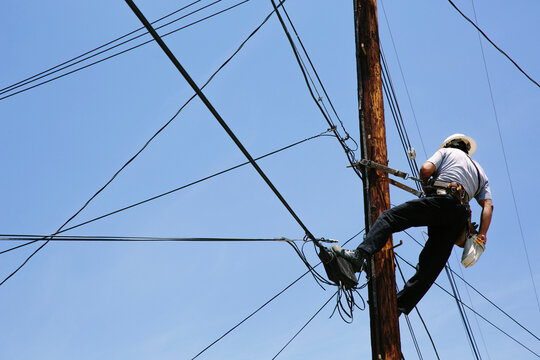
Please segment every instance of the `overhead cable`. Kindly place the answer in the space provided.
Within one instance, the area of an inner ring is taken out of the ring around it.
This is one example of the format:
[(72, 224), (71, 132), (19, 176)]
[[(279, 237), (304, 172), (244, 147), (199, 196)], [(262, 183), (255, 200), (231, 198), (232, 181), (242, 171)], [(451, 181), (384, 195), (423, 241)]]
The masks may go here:
[[(308, 274), (311, 272), (308, 270), (290, 284), (285, 287), (284, 289), (279, 292), (258, 308), (227, 331), (223, 334), (202, 350), (194, 357), (191, 360), (195, 359), (229, 334), (254, 315), (287, 290)], [(363, 229), (348, 239), (343, 245), (345, 245), (354, 239), (362, 233), (365, 230)], [(322, 263), (320, 262), (313, 266), (313, 269), (317, 267)]]
[(510, 61), (511, 61), (514, 66), (534, 84), (538, 87), (540, 87), (540, 84), (537, 82), (530, 76), (505, 52), (492, 41), (482, 30), (479, 26), (468, 17), (450, 0), (448, 1), (460, 15), (464, 18), (477, 29), (480, 34), (494, 47)]
[[(436, 356), (438, 360), (440, 360), (440, 359), (435, 343), (427, 326), (422, 316), (421, 316), (417, 306), (414, 307), (421, 321), (430, 341)], [(406, 282), (403, 272), (399, 263), (398, 259), (394, 256), (394, 262), (399, 272), (404, 283)], [(409, 321), (408, 315), (405, 315), (407, 320), (408, 323)], [(394, 255), (397, 255), (395, 253), (394, 251)], [(421, 354), (419, 354), (420, 356), (421, 358)]]
[[(499, 327), (482, 315), (465, 303), (459, 300), (463, 306), (464, 306), (474, 313), (487, 323), (512, 340), (523, 348), (531, 353), (540, 359), (540, 355), (535, 352), (531, 349)], [(436, 282), (434, 282), (435, 285), (446, 293), (451, 297), (455, 298), (452, 293), (440, 285)], [(415, 269), (415, 266), (406, 260), (397, 253), (394, 254), (411, 267)]]
[[(57, 76), (15, 92), (10, 92), (11, 90), (15, 90), (15, 88), (5, 91), (10, 93), (0, 98), (2, 100), (42, 85), (87, 68), (125, 53), (150, 43), (155, 40), (149, 40), (139, 44), (118, 52), (106, 57)], [(172, 34), (223, 13), (233, 9), (250, 1), (251, 0), (243, 0), (229, 7), (190, 23), (168, 32), (162, 35), (162, 38)], [(79, 60), (77, 62), (64, 66), (46, 74), (38, 77), (28, 82), (27, 84), (60, 71), (68, 68), (89, 59), (108, 51), (131, 41), (146, 34), (142, 34), (134, 38), (115, 45), (109, 48)], [(159, 27), (167, 26), (169, 23)], [(25, 83), (20, 86), (26, 85)]]
[[(483, 348), (486, 354), (488, 359), (491, 360), (491, 359), (487, 345), (485, 339), (484, 334), (481, 327), (477, 316), (474, 313), (474, 317), (476, 325), (480, 333), (480, 335), (482, 342)], [(474, 303), (468, 286), (465, 286), (465, 290), (468, 298), (468, 300), (472, 308), (474, 308)], [(458, 265), (458, 267), (462, 276), (464, 276), (463, 269), (460, 265), (459, 266), (460, 262), (459, 256), (456, 251), (455, 253), (454, 251), (454, 255)], [(447, 268), (449, 269), (455, 282), (457, 288), (457, 284), (455, 281), (454, 275), (458, 275), (457, 274), (452, 268), (452, 267)]]
[(384, 5), (384, 2), (381, 0), (379, 2), (381, 5), (386, 22), (390, 37), (393, 47), (396, 58), (397, 63), (400, 70), (401, 76), (403, 83), (408, 99), (408, 100), (419, 137), (425, 157), (427, 158), (427, 154), (422, 135), (421, 134), (420, 129), (414, 108), (412, 102), (410, 94), (404, 74), (403, 70), (398, 54), (396, 46), (390, 26), (390, 23), (387, 16)]
[[(525, 240), (525, 238), (517, 203), (507, 157), (504, 144), (497, 110), (495, 104), (494, 96), (486, 60), (485, 54), (480, 35), (480, 32), (478, 35), (480, 48), (489, 91), (495, 121), (497, 129), (506, 170), (513, 201), (514, 208), (516, 213), (517, 221), (528, 267), (530, 277), (535, 297), (538, 309), (540, 312), (540, 301), (531, 265), (530, 258)], [(474, 2), (472, 0), (472, 7), (476, 23), (478, 23)]]
[[(172, 237), (167, 237), (113, 236), (96, 236), (72, 235), (64, 236), (56, 235), (48, 241), (59, 242), (298, 242), (305, 241), (302, 239), (289, 239), (284, 237), (276, 238), (215, 238), (199, 237), (195, 238), (191, 237), (184, 238)], [(50, 235), (20, 235), (0, 234), (0, 241), (26, 241), (30, 240), (43, 241)], [(335, 241), (319, 237), (318, 242), (335, 242)]]
[[(226, 173), (246, 165), (250, 163), (247, 161), (242, 163), (197, 180), (160, 194), (151, 197), (105, 214), (61, 230), (56, 234), (60, 234), (80, 227), (96, 221), (124, 211), (138, 206), (157, 199), (171, 194), (215, 177)], [(328, 130), (321, 133), (304, 139), (271, 152), (256, 158), (255, 160), (259, 160), (278, 153), (319, 137), (332, 136), (327, 134), (332, 130)], [(36, 242), (39, 240), (33, 240), (26, 243), (0, 252), (2, 254)]]
[(301, 333), (309, 324), (326, 306), (338, 293), (339, 289), (316, 311), (314, 315), (312, 315), (308, 321), (297, 331), (294, 335), (279, 351), (272, 359), (272, 360), (276, 359), (283, 350)]
[[(539, 341), (540, 341), (540, 338), (528, 329), (513, 317), (496, 304), (481, 292), (474, 286), (468, 282), (461, 276), (452, 269), (450, 267), (450, 271), (462, 281), (471, 289), (473, 290), (503, 314), (509, 319), (513, 321), (513, 322)], [(420, 242), (407, 231), (402, 231), (421, 247), (425, 246)]]
[[(315, 87), (310, 86), (310, 80), (313, 81), (307, 70), (303, 60), (282, 17), (274, 0), (271, 0), (273, 6), (285, 34), (288, 40), (294, 55), (297, 61), (310, 94), (317, 107), (327, 122), (330, 127), (336, 127), (332, 120), (328, 111), (325, 111), (319, 102), (323, 98), (319, 95), (317, 98), (314, 93)], [(362, 177), (358, 169), (354, 166), (355, 160), (355, 155), (353, 150), (346, 144), (346, 140), (351, 137), (345, 129), (341, 120), (338, 115), (338, 118), (346, 135), (345, 139), (336, 130), (336, 136), (347, 156), (348, 160), (356, 174), (360, 177)], [(316, 70), (311, 61), (308, 54), (299, 37), (290, 18), (286, 12), (285, 7), (282, 6), (284, 12), (295, 33), (308, 60), (320, 84), (322, 89), (324, 89)], [(330, 103), (331, 102), (325, 90), (323, 90)], [(357, 148), (358, 144), (353, 140)], [(331, 108), (335, 110), (333, 104)]]
[[(402, 146), (406, 158), (412, 173), (414, 177), (419, 177), (419, 172), (418, 165), (414, 157), (410, 156), (409, 151), (411, 151), (412, 147), (405, 125), (391, 78), (382, 46), (380, 47), (381, 61), (382, 87), (385, 96), (387, 100), (387, 104), (391, 112)], [(421, 185), (417, 182), (414, 183), (418, 191), (422, 191)]]
[[(93, 195), (63, 226), (70, 222), (76, 216), (102, 191), (109, 185), (120, 172), (142, 152), (157, 135), (163, 131), (197, 95), (195, 93), (191, 98), (187, 100), (171, 118), (155, 133), (147, 141), (142, 148), (137, 151), (113, 176), (110, 180)], [(93, 219), (69, 228), (63, 230), (63, 232), (61, 227), (56, 233), (58, 234), (92, 222), (111, 215), (128, 209), (169, 194), (191, 185), (205, 180), (244, 165), (243, 164), (215, 174), (191, 184), (181, 187), (151, 198), (118, 210)], [(208, 79), (201, 88), (206, 87), (214, 78), (239, 52), (244, 46), (260, 29), (269, 19), (275, 11), (272, 10), (263, 20), (246, 38), (228, 58), (218, 68)], [(317, 137), (326, 135), (330, 130), (327, 131), (282, 148), (260, 157), (259, 159), (276, 153)], [(0, 252), (2, 254), (33, 243), (36, 241), (29, 242)], [(282, 3), (286, 1), (282, 0)]]
[(313, 235), (301, 220), (267, 176), (255, 161), (224, 120), (191, 77), (183, 67), (152, 26), (136, 6), (132, 0), (125, 0), (128, 5), (139, 19), (145, 26), (155, 40), (168, 57), (196, 93), (200, 99), (244, 155), (281, 202), (291, 215), (305, 232), (307, 237), (312, 240), (316, 240)]
[[(44, 74), (49, 73), (52, 71), (94, 52), (114, 43), (131, 35), (139, 31), (144, 29), (144, 25), (128, 33), (114, 39), (91, 50), (85, 52), (79, 55), (38, 73), (17, 82), (1, 89), (0, 90), (0, 94), (10, 91), (14, 88), (17, 88), (21, 84), (25, 85), (37, 78)], [(153, 21), (152, 24), (155, 24), (177, 13), (198, 3), (203, 0), (196, 0), (158, 19)], [(136, 39), (134, 38), (129, 41)], [(107, 49), (110, 50), (111, 48)]]
[(445, 268), (448, 278), (453, 294), (453, 296), (456, 302), (465, 330), (473, 355), (477, 360), (481, 360), (481, 354), (478, 347), (477, 343), (465, 310), (461, 297), (454, 279), (450, 274), (448, 261)]

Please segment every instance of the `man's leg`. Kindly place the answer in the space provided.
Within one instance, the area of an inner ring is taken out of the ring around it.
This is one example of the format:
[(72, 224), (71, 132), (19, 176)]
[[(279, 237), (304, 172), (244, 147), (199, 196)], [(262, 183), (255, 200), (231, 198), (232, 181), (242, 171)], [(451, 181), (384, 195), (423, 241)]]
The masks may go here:
[(444, 267), (451, 253), (455, 240), (455, 236), (447, 236), (448, 228), (436, 226), (438, 227), (428, 227), (428, 239), (422, 251), (419, 256), (419, 261), (416, 268), (416, 272), (407, 282), (402, 290), (397, 295), (398, 310), (406, 314), (408, 314), (426, 293), (434, 282)]
[(407, 282), (402, 290), (397, 295), (398, 311), (408, 314), (426, 293), (434, 282), (444, 267), (450, 255), (455, 241), (458, 237), (465, 229), (468, 216), (468, 212), (466, 206), (459, 205), (444, 215), (450, 221), (449, 225), (439, 226), (428, 226), (428, 239), (420, 255), (416, 273)]
[(449, 195), (441, 196), (427, 197), (406, 202), (389, 210), (383, 211), (371, 228), (364, 241), (356, 248), (364, 254), (372, 255), (383, 248), (392, 233), (398, 232), (414, 226), (439, 226), (450, 225), (454, 219), (449, 214), (453, 214), (458, 203), (456, 199)]

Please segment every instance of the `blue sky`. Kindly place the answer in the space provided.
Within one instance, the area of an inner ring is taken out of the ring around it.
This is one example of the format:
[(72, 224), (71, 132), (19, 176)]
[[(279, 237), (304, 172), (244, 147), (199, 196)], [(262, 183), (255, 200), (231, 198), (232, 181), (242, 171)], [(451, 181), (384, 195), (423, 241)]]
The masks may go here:
[[(0, 289), (2, 313), (0, 358), (9, 359), (189, 359), (304, 272), (304, 265), (285, 243), (94, 243), (50, 243)], [(495, 209), (486, 252), (473, 268), (459, 270), (457, 247), (451, 258), (452, 268), (535, 334), (540, 333), (540, 313), (532, 284), (510, 186), (511, 181), (536, 284), (540, 286), (539, 248), (536, 206), (539, 89), (514, 68), (507, 59), (483, 41), (495, 106), (510, 173), (508, 177), (477, 33), (446, 1), (403, 2), (388, 0), (379, 3), (380, 35), (410, 139), (422, 163), (450, 133), (463, 132), (478, 140), (476, 156), (491, 180)], [(150, 44), (47, 84), (0, 101), (2, 178), (1, 234), (52, 234), (146, 142), (193, 93), (157, 45)], [(207, 96), (254, 157), (327, 130), (327, 125), (310, 98), (279, 21), (273, 16), (204, 91)], [(303, 232), (252, 168), (247, 166), (179, 192), (66, 233), (76, 235), (197, 237), (302, 238)], [(2, 88), (140, 27), (139, 22), (124, 2), (21, 2), (5, 1), (0, 5), (2, 42)], [(194, 100), (71, 224), (76, 224), (177, 187), (246, 160), (199, 100)], [(364, 228), (361, 182), (347, 166), (346, 157), (335, 139), (324, 136), (260, 161), (262, 168), (314, 235), (345, 240)], [(358, 140), (358, 123), (352, 2), (286, 1), (287, 8), (348, 132)], [(271, 359), (331, 295), (306, 277), (203, 355), (202, 359)], [(252, 0), (230, 11), (164, 38), (166, 42), (198, 84), (202, 84), (272, 9), (270, 1)], [(540, 79), (537, 13), (540, 5), (534, 1), (502, 2), (474, 1), (480, 27), (536, 80)], [(357, 311), (353, 325), (345, 324), (327, 307), (278, 358), (285, 359), (369, 358), (370, 352), (368, 311)], [(443, 359), (473, 358), (453, 299), (435, 287), (418, 305)], [(537, 358), (479, 318), (468, 313), (484, 359)], [(540, 343), (478, 296), (457, 280), (465, 302), (535, 352), (540, 352)], [(396, 130), (387, 110), (389, 165), (408, 171)], [(171, 1), (136, 3), (152, 21), (188, 3)], [(34, 245), (1, 255), (0, 272), (6, 277), (35, 249)], [(414, 263), (421, 248), (402, 233), (393, 237), (404, 242), (397, 253)], [(417, 315), (410, 316), (425, 358), (435, 358)], [(405, 321), (401, 319), (402, 347), (406, 359), (417, 357)], [(178, 24), (184, 24), (237, 3), (224, 0)], [(418, 124), (418, 132), (392, 43), (389, 24)], [(409, 194), (391, 189), (391, 200), (394, 205), (412, 198)], [(473, 16), (472, 1), (455, 1), (466, 14)], [(314, 251), (307, 247), (309, 261), (317, 261)], [(450, 289), (444, 273), (437, 282)], [(420, 240), (422, 228), (409, 231)], [(210, 3), (202, 0), (194, 9)], [(405, 266), (406, 277), (413, 271)]]

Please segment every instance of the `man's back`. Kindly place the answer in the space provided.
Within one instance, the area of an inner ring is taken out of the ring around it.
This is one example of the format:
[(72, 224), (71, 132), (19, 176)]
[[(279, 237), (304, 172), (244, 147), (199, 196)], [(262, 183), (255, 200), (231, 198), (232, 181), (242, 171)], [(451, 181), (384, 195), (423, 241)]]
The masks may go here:
[(476, 200), (482, 200), (491, 198), (488, 179), (481, 166), (461, 150), (453, 148), (442, 148), (437, 151), (428, 161), (434, 164), (436, 168), (435, 175), (435, 179), (447, 182), (456, 182), (461, 184), (471, 199), (476, 195)]

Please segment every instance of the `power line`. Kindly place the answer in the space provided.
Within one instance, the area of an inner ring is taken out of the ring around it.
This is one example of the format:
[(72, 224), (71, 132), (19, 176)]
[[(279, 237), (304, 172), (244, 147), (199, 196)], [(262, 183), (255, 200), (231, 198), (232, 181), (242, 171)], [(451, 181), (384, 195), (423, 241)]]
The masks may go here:
[(272, 360), (276, 359), (283, 350), (304, 330), (309, 324), (326, 306), (338, 293), (339, 290), (337, 290), (320, 308), (316, 311), (314, 315), (310, 317), (310, 318), (295, 334), (279, 351), (272, 359)]
[[(528, 351), (540, 358), (540, 355), (536, 353), (528, 347), (516, 339), (489, 320), (475, 310), (465, 303), (463, 301), (459, 300), (461, 304), (467, 308), (478, 316), (493, 327)], [(440, 285), (436, 282), (433, 283), (450, 296), (454, 298), (453, 294)], [(394, 254), (406, 263), (413, 268), (415, 268), (415, 266), (396, 253)]]
[[(278, 297), (295, 284), (301, 279), (311, 272), (311, 270), (308, 270), (287, 286), (259, 307), (254, 311), (231, 328), (198, 353), (198, 354), (191, 359), (192, 360), (198, 357), (207, 350), (225, 337), (254, 315), (261, 310), (275, 299)], [(354, 239), (362, 233), (365, 230), (363, 229), (348, 239), (344, 244), (345, 245)], [(313, 266), (313, 269), (317, 267), (322, 263), (320, 262)]]
[[(540, 341), (539, 337), (533, 333), (513, 317), (510, 315), (499, 306), (492, 301), (474, 286), (468, 282), (460, 275), (450, 268), (450, 271), (462, 281), (471, 289), (473, 290), (479, 295), (507, 317), (524, 330), (539, 341)], [(423, 244), (406, 231), (402, 231), (422, 248)]]
[[(307, 70), (304, 62), (288, 30), (283, 18), (278, 10), (278, 7), (273, 0), (271, 0), (272, 4), (277, 15), (283, 30), (287, 38), (300, 69), (310, 94), (317, 107), (331, 128), (336, 127), (328, 113), (318, 101), (323, 97), (316, 97), (310, 84), (310, 79), (314, 85), (313, 81)], [(346, 139), (340, 136), (339, 131), (335, 131), (336, 137), (346, 154), (350, 164), (355, 172), (360, 178), (362, 177), (359, 171), (355, 165), (355, 158), (354, 151), (349, 148), (345, 141), (345, 140), (350, 137), (336, 113), (344, 131), (347, 135)], [(292, 22), (286, 11), (284, 6), (282, 6), (287, 18), (293, 29), (310, 64), (313, 71), (331, 105), (331, 102), (312, 62), (296, 31)], [(318, 92), (315, 86), (313, 87), (318, 94)], [(358, 147), (357, 143), (353, 140), (357, 147)], [(332, 108), (335, 110), (332, 104)]]
[[(85, 52), (77, 56), (63, 62), (57, 65), (42, 71), (8, 86), (0, 89), (0, 94), (13, 90), (13, 88), (17, 88), (21, 84), (25, 85), (30, 81), (40, 76), (72, 62), (81, 58), (89, 54), (105, 47), (144, 29), (144, 26), (136, 29), (128, 33), (114, 39), (91, 50)], [(181, 11), (194, 5), (203, 0), (197, 0), (176, 10), (152, 22), (154, 24), (159, 22)], [(136, 39), (134, 38), (129, 41)], [(85, 60), (89, 58), (83, 59)], [(107, 49), (110, 50), (111, 48)]]
[[(101, 59), (57, 76), (15, 92), (13, 92), (0, 98), (2, 100), (48, 83), (74, 73), (115, 57), (145, 45), (154, 41), (155, 40), (149, 40), (142, 43), (123, 50)], [(161, 35), (165, 37), (179, 31), (199, 23), (213, 17), (231, 10), (241, 5), (246, 3), (251, 0), (244, 0), (227, 8), (205, 17)], [(72, 64), (56, 70), (44, 76), (51, 75), (59, 71), (70, 67), (81, 62), (96, 56), (109, 50), (124, 44), (132, 40), (126, 41), (111, 47), (98, 53), (87, 57)], [(142, 34), (134, 38), (135, 39), (146, 34)], [(28, 84), (32, 82), (31, 80)], [(162, 26), (169, 25), (167, 24)]]
[(533, 83), (538, 87), (540, 87), (540, 84), (537, 82), (522, 69), (510, 56), (499, 47), (481, 30), (479, 26), (468, 17), (450, 0), (447, 1), (454, 7), (454, 9), (458, 11), (460, 15), (464, 18), (477, 29), (480, 34), (493, 46), (502, 54), (509, 60), (510, 60), (515, 67)]
[[(403, 150), (413, 176), (419, 177), (418, 166), (415, 158), (409, 156), (409, 151), (412, 147), (399, 106), (396, 95), (390, 75), (382, 46), (380, 47), (381, 59), (382, 86), (385, 96), (388, 101), (388, 105), (391, 111), (394, 122), (399, 135)], [(420, 185), (417, 181), (415, 184), (418, 190), (423, 191)]]
[[(204, 237), (200, 238), (157, 237), (140, 237), (118, 236), (77, 236), (73, 235), (65, 236), (56, 235), (48, 241), (59, 242), (295, 242), (304, 241), (303, 239), (273, 238), (208, 238)], [(50, 235), (20, 235), (0, 234), (0, 241), (26, 241), (30, 240), (43, 241)], [(333, 242), (322, 238), (316, 240), (323, 242)]]
[[(146, 203), (171, 194), (215, 177), (226, 173), (246, 165), (250, 163), (247, 160), (246, 162), (238, 164), (232, 167), (226, 169), (189, 183), (163, 193), (151, 197), (105, 214), (61, 230), (56, 234), (60, 234), (102, 219)], [(296, 142), (256, 158), (255, 160), (259, 160), (278, 153), (319, 137), (332, 136), (327, 134), (332, 130), (328, 130), (321, 133)], [(1, 252), (0, 253), (1, 254), (17, 249), (24, 246), (32, 244), (39, 240), (33, 240), (29, 242)]]
[[(435, 343), (427, 326), (416, 305), (415, 307), (414, 307), (421, 321), (430, 341), (436, 356), (438, 360), (440, 360), (440, 359)], [(399, 262), (395, 256), (394, 257), (394, 261), (404, 283), (406, 282), (403, 272), (399, 263)], [(409, 323), (409, 319), (408, 315), (405, 314), (408, 323)], [(420, 353), (419, 352), (419, 357), (422, 357)]]
[[(143, 145), (143, 147), (118, 170), (109, 181), (92, 196), (75, 215), (70, 218), (54, 235), (64, 232), (100, 219), (152, 200), (166, 195), (179, 190), (190, 185), (172, 190), (168, 192), (129, 206), (124, 208), (93, 219), (67, 229), (61, 229), (83, 210), (89, 203), (94, 198), (107, 186), (111, 183), (118, 174), (144, 150), (152, 140), (172, 122), (187, 105), (192, 100), (197, 96), (195, 94), (183, 104), (175, 114)], [(274, 11), (271, 11), (266, 17), (247, 37), (233, 53), (227, 59), (208, 79), (201, 88), (206, 87), (212, 80), (232, 59), (269, 19)], [(283, 148), (261, 157), (261, 158), (278, 152), (312, 139), (324, 135), (325, 133), (320, 134), (303, 140)], [(24, 261), (23, 265), (18, 268), (5, 279), (2, 284), (20, 270), (24, 264), (47, 244), (47, 242), (41, 246)], [(34, 243), (37, 240), (34, 240), (29, 242), (0, 252), (2, 254)], [(220, 173), (207, 177), (208, 178), (219, 175)], [(200, 182), (206, 180), (205, 179), (197, 181)], [(283, 2), (287, 0), (282, 0)]]
[[(479, 330), (484, 350), (489, 360), (490, 359), (491, 359), (486, 342), (484, 336), (482, 329), (478, 320), (478, 316), (474, 315), (475, 322), (478, 329)], [(465, 286), (465, 291), (466, 291), (469, 302), (470, 303), (472, 308), (474, 308), (474, 304), (468, 286)], [(455, 257), (458, 264), (458, 267), (462, 276), (464, 276), (463, 270), (461, 266), (459, 266), (460, 261), (457, 253), (455, 251), (454, 253)], [(456, 274), (456, 272), (450, 267), (448, 268), (452, 274), (453, 279)], [(456, 286), (457, 288), (457, 283)]]
[(251, 156), (247, 150), (229, 127), (198, 86), (193, 80), (161, 38), (153, 28), (152, 26), (136, 6), (132, 0), (125, 1), (135, 14), (144, 25), (161, 48), (196, 93), (200, 99), (244, 155), (281, 202), (291, 215), (305, 232), (307, 237), (312, 240), (316, 240), (313, 235), (303, 223), (294, 211), (279, 192), (267, 176)]
[(454, 279), (451, 274), (448, 268), (449, 266), (448, 261), (445, 267), (445, 271), (447, 274), (450, 285), (454, 296), (453, 296), (456, 301), (457, 306), (468, 338), (470, 347), (474, 357), (479, 360), (481, 359), (481, 355), (479, 351), (477, 343), (469, 321), (465, 311), (461, 297)]
[(412, 102), (410, 94), (405, 78), (403, 70), (398, 54), (396, 46), (390, 26), (390, 23), (387, 16), (385, 9), (384, 4), (382, 0), (378, 1), (381, 5), (386, 22), (390, 37), (392, 43), (398, 66), (400, 70), (401, 76), (408, 99), (409, 104), (411, 109), (414, 120), (425, 157), (427, 158), (427, 154), (423, 140), (420, 130), (416, 115)]
[[(517, 205), (517, 202), (512, 181), (505, 149), (497, 110), (495, 104), (494, 96), (484, 51), (480, 35), (479, 33), (479, 43), (481, 51), (484, 68), (486, 75), (490, 97), (495, 120), (503, 156), (506, 171), (508, 178), (518, 224), (527, 262), (529, 273), (539, 311), (540, 311), (540, 302), (534, 278), (531, 264), (526, 243), (520, 216)], [(476, 23), (478, 23), (474, 2), (472, 0), (473, 11)]]

